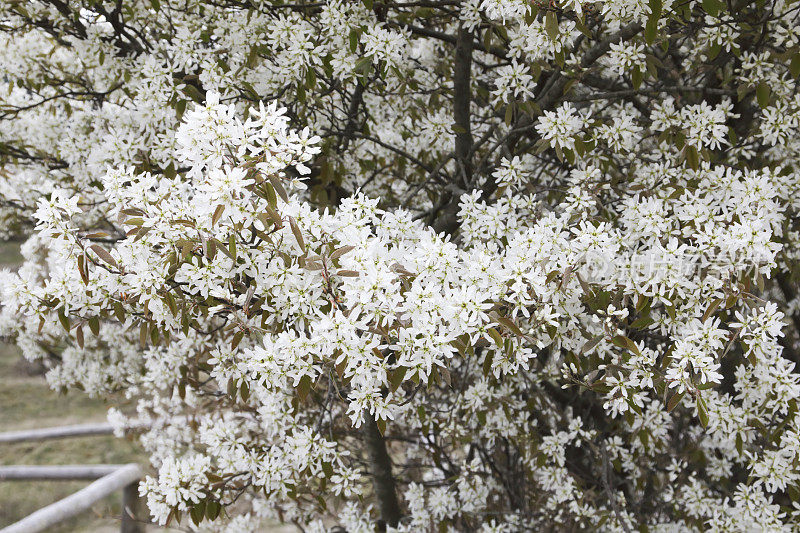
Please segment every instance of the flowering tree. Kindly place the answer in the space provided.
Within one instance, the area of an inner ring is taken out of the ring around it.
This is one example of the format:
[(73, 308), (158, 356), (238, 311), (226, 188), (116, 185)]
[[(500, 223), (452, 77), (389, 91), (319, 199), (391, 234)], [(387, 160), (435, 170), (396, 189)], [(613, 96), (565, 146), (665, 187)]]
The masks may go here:
[(319, 532), (335, 524), (356, 531), (573, 531), (795, 530), (800, 524), (800, 445), (797, 288), (800, 128), (800, 5), (788, 0), (423, 1), (111, 0), (6, 0), (0, 8), (0, 192), (5, 235), (27, 234), (20, 271), (3, 273), (0, 331), (16, 338), (26, 357), (47, 362), (51, 386), (101, 395), (119, 392), (136, 401), (136, 412), (110, 414), (122, 429), (134, 419), (151, 422), (141, 436), (157, 471), (141, 487), (155, 520), (215, 530), (247, 531), (274, 517)]

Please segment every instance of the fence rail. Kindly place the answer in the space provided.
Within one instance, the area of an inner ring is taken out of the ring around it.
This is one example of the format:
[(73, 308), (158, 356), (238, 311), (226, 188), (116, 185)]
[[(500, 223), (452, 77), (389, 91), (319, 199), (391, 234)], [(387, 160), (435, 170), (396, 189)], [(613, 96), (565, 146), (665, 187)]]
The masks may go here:
[[(87, 511), (97, 502), (109, 496), (118, 490), (122, 490), (121, 533), (143, 533), (144, 529), (136, 517), (139, 512), (138, 482), (144, 475), (138, 464), (111, 465), (100, 464), (98, 465), (60, 465), (56, 466), (24, 465), (0, 466), (0, 481), (71, 480), (94, 480), (91, 484), (65, 498), (38, 510), (19, 521), (0, 530), (0, 533), (36, 533), (47, 530), (67, 519)], [(9, 443), (110, 434), (114, 431), (110, 424), (83, 424), (79, 425), (0, 433), (0, 443)]]
[[(132, 494), (127, 494), (132, 490), (135, 496), (136, 487), (143, 474), (139, 466), (135, 464), (121, 465), (110, 473), (101, 477), (86, 487), (68, 496), (29, 515), (21, 520), (2, 529), (0, 533), (35, 533), (44, 531), (65, 520), (90, 509), (92, 505), (120, 489), (123, 489), (122, 533), (128, 533), (138, 532), (142, 530), (132, 515), (134, 510), (129, 508), (134, 503), (130, 501)], [(20, 480), (24, 478), (18, 477), (13, 479)], [(87, 476), (91, 469), (87, 469)]]
[(90, 423), (66, 426), (13, 431), (0, 433), (0, 443), (11, 443), (77, 437), (113, 434), (113, 428), (111, 424), (107, 423)]

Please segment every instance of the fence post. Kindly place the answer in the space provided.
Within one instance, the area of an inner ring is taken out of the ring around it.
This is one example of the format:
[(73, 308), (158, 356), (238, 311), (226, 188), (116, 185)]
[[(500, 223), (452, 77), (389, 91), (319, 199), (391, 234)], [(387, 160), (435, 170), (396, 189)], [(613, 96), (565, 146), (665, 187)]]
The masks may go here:
[(145, 528), (137, 517), (141, 517), (141, 500), (138, 493), (138, 480), (124, 487), (122, 493), (122, 505), (121, 528), (121, 533), (145, 533)]

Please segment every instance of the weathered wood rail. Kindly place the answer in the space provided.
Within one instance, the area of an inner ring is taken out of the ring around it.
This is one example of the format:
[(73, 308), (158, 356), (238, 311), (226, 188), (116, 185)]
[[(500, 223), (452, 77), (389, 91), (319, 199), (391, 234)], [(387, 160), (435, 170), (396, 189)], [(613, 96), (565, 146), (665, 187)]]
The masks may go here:
[[(0, 530), (0, 533), (35, 533), (48, 530), (67, 519), (87, 511), (97, 502), (109, 496), (118, 490), (122, 490), (121, 533), (143, 533), (144, 529), (141, 522), (135, 517), (140, 514), (140, 499), (138, 493), (138, 482), (144, 475), (138, 464), (111, 465), (99, 464), (96, 465), (64, 465), (54, 466), (24, 465), (0, 466), (0, 481), (73, 480), (94, 480), (91, 484), (63, 499), (36, 511), (19, 521)], [(83, 424), (81, 425), (0, 433), (0, 443), (8, 443), (111, 434), (113, 430), (110, 424)]]
[(92, 505), (119, 490), (123, 489), (123, 503), (121, 532), (126, 533), (139, 533), (144, 530), (136, 520), (135, 515), (138, 505), (138, 482), (144, 474), (137, 464), (125, 465), (100, 465), (103, 469), (90, 465), (83, 467), (78, 466), (58, 467), (17, 466), (0, 468), (0, 479), (5, 480), (80, 479), (100, 478), (86, 487), (54, 503), (36, 511), (21, 520), (2, 529), (0, 533), (33, 533), (45, 531), (65, 520), (89, 510)]
[(12, 443), (30, 441), (35, 441), (74, 437), (79, 437), (97, 435), (107, 435), (113, 433), (113, 427), (108, 423), (92, 423), (88, 424), (83, 424), (67, 426), (47, 428), (41, 428), (6, 432), (0, 433), (0, 443)]

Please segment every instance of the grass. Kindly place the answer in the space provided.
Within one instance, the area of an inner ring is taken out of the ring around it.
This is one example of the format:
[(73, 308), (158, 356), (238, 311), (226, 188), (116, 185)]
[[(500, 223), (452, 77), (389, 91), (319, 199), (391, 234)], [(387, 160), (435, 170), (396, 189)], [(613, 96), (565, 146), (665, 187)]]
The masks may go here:
[[(104, 420), (107, 407), (101, 400), (91, 399), (78, 393), (62, 395), (49, 389), (42, 377), (25, 375), (19, 363), (20, 356), (16, 348), (6, 344), (0, 347), (0, 431), (53, 426)], [(0, 465), (51, 465), (136, 462), (146, 465), (147, 458), (134, 442), (109, 436), (93, 436), (89, 437), (8, 444), (0, 444)], [(29, 482), (9, 481), (0, 483), (0, 527), (10, 524), (53, 502), (65, 497), (87, 485), (86, 481), (41, 481)], [(55, 533), (111, 531), (118, 527), (121, 492), (95, 504), (90, 512), (74, 518), (51, 530)]]
[(16, 265), (22, 262), (22, 257), (19, 250), (19, 243), (15, 242), (0, 242), (0, 268), (12, 268)]

